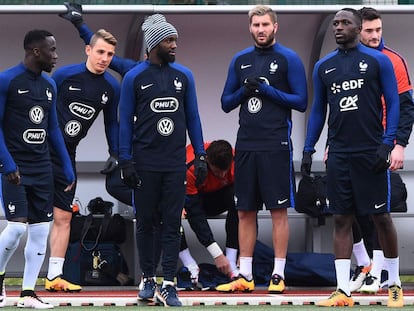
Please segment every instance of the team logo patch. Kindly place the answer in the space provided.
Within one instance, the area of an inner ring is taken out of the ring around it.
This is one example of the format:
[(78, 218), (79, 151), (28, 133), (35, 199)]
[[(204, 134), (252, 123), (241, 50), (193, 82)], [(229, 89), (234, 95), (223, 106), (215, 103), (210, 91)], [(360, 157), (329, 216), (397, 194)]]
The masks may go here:
[(262, 107), (262, 103), (261, 99), (260, 99), (256, 97), (251, 97), (248, 101), (247, 106), (248, 104), (248, 111), (251, 113), (256, 113), (260, 111)]
[(31, 108), (29, 112), (29, 118), (32, 122), (36, 124), (40, 124), (42, 121), (44, 117), (44, 112), (42, 107), (38, 106), (35, 106)]
[(82, 126), (80, 122), (76, 120), (72, 120), (68, 122), (67, 122), (65, 126), (65, 132), (68, 136), (73, 137), (77, 136), (81, 130)]
[(16, 206), (11, 202), (10, 201), (7, 208), (8, 208), (10, 214), (15, 214), (16, 208)]
[(23, 139), (26, 143), (31, 144), (41, 144), (45, 142), (46, 136), (46, 131), (43, 129), (27, 129), (23, 134)]
[(157, 129), (159, 133), (163, 136), (167, 136), (171, 135), (174, 130), (174, 121), (169, 118), (163, 118), (159, 120), (157, 124)]
[(53, 95), (53, 94), (48, 87), (45, 92), (47, 97), (49, 101), (52, 101)]
[(69, 111), (70, 109), (71, 113), (81, 118), (86, 120), (90, 120), (94, 115), (96, 111), (93, 107), (80, 103), (76, 102), (72, 102), (69, 106)]
[(177, 99), (173, 97), (167, 97), (163, 98), (157, 98), (151, 101), (150, 106), (151, 110), (156, 113), (163, 113), (167, 112), (171, 113), (177, 111), (179, 107), (179, 103)]
[(180, 92), (182, 91), (182, 87), (183, 87), (181, 80), (180, 82), (177, 76), (174, 81), (174, 86), (176, 90), (176, 92)]

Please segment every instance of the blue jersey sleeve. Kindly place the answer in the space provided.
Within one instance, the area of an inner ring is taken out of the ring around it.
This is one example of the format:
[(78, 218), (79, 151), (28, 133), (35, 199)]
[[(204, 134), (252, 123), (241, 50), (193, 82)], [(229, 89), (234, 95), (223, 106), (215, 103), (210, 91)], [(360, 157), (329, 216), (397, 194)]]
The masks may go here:
[(185, 98), (185, 109), (188, 134), (192, 144), (195, 154), (205, 154), (201, 123), (200, 116), (199, 116), (197, 100), (195, 84), (193, 74), (188, 70), (185, 71), (189, 83)]
[(409, 139), (411, 134), (414, 121), (414, 103), (412, 95), (412, 91), (409, 91), (399, 94), (400, 102), (400, 116), (398, 128), (397, 132), (396, 143), (400, 145), (405, 147), (409, 143)]
[[(54, 98), (49, 112), (48, 127), (48, 139), (54, 149), (57, 153), (63, 165), (62, 169), (67, 180), (69, 185), (75, 181), (75, 177), (74, 172), (70, 158), (66, 148), (64, 140), (60, 129), (58, 124), (56, 106), (56, 98)], [(55, 94), (58, 92), (55, 85), (53, 81), (52, 85), (54, 85), (55, 90)]]
[(5, 112), (7, 99), (7, 95), (10, 81), (4, 74), (0, 74), (0, 161), (3, 166), (2, 170), (4, 174), (8, 174), (17, 171), (17, 166), (12, 157), (6, 145), (3, 129), (4, 114)]
[(236, 74), (236, 70), (234, 69), (236, 57), (234, 57), (231, 62), (229, 66), (227, 78), (221, 98), (222, 110), (227, 113), (233, 110), (238, 107), (241, 103), (244, 96), (244, 86), (240, 87), (240, 84)]
[(77, 27), (79, 34), (82, 40), (84, 41), (85, 45), (87, 45), (89, 44), (92, 37), (94, 33), (92, 31), (86, 24), (87, 23), (83, 23), (80, 27)]
[(311, 152), (315, 152), (314, 147), (318, 140), (320, 136), (323, 129), (326, 117), (327, 111), (327, 98), (325, 89), (320, 78), (318, 74), (319, 62), (315, 66), (313, 73), (314, 93), (310, 116), (308, 120), (307, 133), (304, 146), (304, 151)]
[(119, 126), (118, 123), (118, 109), (120, 93), (120, 87), (119, 82), (108, 73), (105, 73), (105, 76), (112, 86), (114, 90), (114, 96), (113, 100), (109, 103), (107, 105), (103, 110), (104, 116), (105, 131), (109, 149), (108, 152), (112, 155), (118, 155)]
[(122, 83), (121, 88), (120, 98), (119, 105), (119, 161), (127, 161), (132, 159), (132, 142), (133, 128), (134, 118), (135, 102), (136, 102), (134, 94), (134, 80), (135, 74), (132, 72), (128, 72), (125, 76)]

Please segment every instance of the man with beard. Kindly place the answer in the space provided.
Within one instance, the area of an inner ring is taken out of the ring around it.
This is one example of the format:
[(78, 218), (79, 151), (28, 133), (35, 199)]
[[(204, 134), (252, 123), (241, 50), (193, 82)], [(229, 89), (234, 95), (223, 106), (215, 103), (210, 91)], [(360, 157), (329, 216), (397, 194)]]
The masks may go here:
[(57, 61), (56, 44), (55, 37), (47, 30), (32, 30), (25, 35), (24, 42), (25, 57), (23, 62), (2, 72), (0, 76), (0, 153), (1, 193), (7, 225), (0, 235), (0, 307), (6, 306), (6, 295), (4, 283), (6, 266), (16, 250), (23, 235), (27, 231), (27, 239), (24, 251), (25, 263), (21, 293), (17, 308), (51, 309), (53, 305), (42, 301), (35, 293), (35, 286), (46, 252), (50, 223), (53, 219), (53, 175), (48, 146), (53, 146), (61, 163), (64, 186), (61, 191), (70, 191), (75, 181), (74, 173), (57, 120), (56, 105), (57, 92), (55, 83), (45, 72), (51, 72)]
[[(175, 62), (178, 33), (174, 26), (167, 22), (162, 14), (155, 14), (148, 17), (143, 24), (144, 39), (148, 49), (148, 59), (132, 68), (124, 77), (121, 88), (121, 95), (119, 107), (119, 165), (123, 181), (134, 190), (134, 200), (137, 222), (140, 223), (137, 241), (140, 265), (143, 272), (143, 289), (139, 293), (139, 299), (151, 299), (155, 296), (158, 301), (166, 306), (182, 306), (178, 298), (174, 281), (180, 245), (181, 214), (185, 199), (186, 161), (186, 135), (187, 129), (195, 155), (194, 163), (197, 186), (203, 182), (207, 174), (207, 167), (201, 125), (198, 110), (194, 78), (189, 69)], [(154, 229), (161, 224), (162, 267), (164, 279), (159, 292), (154, 277), (156, 271), (154, 245)]]
[[(364, 46), (359, 42), (362, 22), (361, 15), (357, 10), (346, 8), (337, 12), (333, 20), (333, 30), (338, 48), (317, 62), (313, 71), (314, 95), (311, 114), (309, 118), (301, 168), (302, 175), (310, 175), (314, 147), (322, 131), (329, 106), (328, 138), (329, 148), (327, 159), (327, 193), (330, 203), (329, 209), (334, 216), (334, 247), (337, 288), (328, 299), (320, 301), (316, 305), (325, 307), (340, 306), (353, 306), (354, 302), (351, 296), (349, 284), (349, 275), (353, 242), (352, 235), (352, 226), (355, 215), (371, 215), (377, 230), (379, 240), (384, 252), (385, 260), (389, 276), (388, 283), (389, 292), (388, 307), (402, 307), (404, 303), (399, 274), (399, 264), (397, 234), (390, 213), (389, 157), (394, 145), (399, 119), (399, 103), (396, 80), (392, 64), (386, 55), (374, 49)], [(382, 125), (383, 113), (382, 96), (384, 96), (386, 108), (386, 127)]]
[(278, 28), (277, 17), (270, 7), (259, 5), (249, 11), (249, 28), (255, 45), (237, 53), (230, 63), (227, 79), (221, 99), (223, 110), (227, 113), (240, 106), (240, 123), (235, 149), (235, 192), (239, 221), (240, 274), (232, 282), (215, 287), (222, 292), (245, 291), (252, 291), (255, 287), (252, 272), (253, 253), (257, 235), (257, 212), (265, 206), (270, 212), (272, 220), (272, 236), (274, 251), (274, 266), (268, 291), (272, 293), (282, 293), (285, 288), (284, 275), (289, 235), (287, 208), (294, 206), (295, 183), (292, 156), (292, 143), (291, 138), (292, 124), (291, 115), (293, 110), (304, 112), (307, 106), (307, 86), (304, 66), (298, 55), (292, 50), (276, 42), (275, 35)]

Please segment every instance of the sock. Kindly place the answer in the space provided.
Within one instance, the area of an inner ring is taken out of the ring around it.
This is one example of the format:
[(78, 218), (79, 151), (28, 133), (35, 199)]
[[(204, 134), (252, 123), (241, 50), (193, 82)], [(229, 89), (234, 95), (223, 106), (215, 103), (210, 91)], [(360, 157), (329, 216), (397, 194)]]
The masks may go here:
[(375, 277), (379, 280), (381, 281), (381, 273), (383, 269), (384, 265), (384, 255), (382, 250), (373, 250), (373, 256), (372, 267), (370, 273), (371, 275)]
[(395, 257), (397, 258), (384, 258), (384, 263), (386, 268), (388, 272), (388, 288), (393, 285), (397, 285), (401, 287), (401, 281), (399, 275), (399, 257)]
[(252, 280), (253, 277), (252, 272), (252, 262), (253, 258), (251, 257), (240, 257), (240, 274), (244, 276), (248, 281)]
[(231, 269), (232, 272), (237, 270), (237, 260), (238, 250), (233, 248), (226, 248), (226, 256), (229, 261)]
[(356, 260), (357, 265), (360, 266), (369, 266), (371, 262), (370, 258), (365, 247), (363, 239), (360, 239), (362, 240), (358, 242), (353, 244), (353, 253)]
[(179, 252), (179, 257), (185, 267), (190, 271), (192, 278), (194, 278), (198, 279), (199, 269), (199, 268), (196, 261), (195, 260), (192, 256), (190, 252), (189, 248), (187, 248)]
[(51, 280), (58, 276), (63, 274), (63, 267), (65, 259), (66, 258), (54, 257), (50, 257), (49, 260), (49, 264), (47, 277), (50, 281)]
[(175, 285), (173, 281), (164, 280), (162, 283), (162, 288), (163, 288), (169, 285), (172, 286), (174, 286)]
[(27, 227), (25, 223), (13, 222), (7, 222), (7, 225), (1, 233), (0, 236), (0, 274), (4, 274), (7, 264), (17, 248), (19, 244), (20, 240), (22, 236), (25, 232)]
[(335, 266), (337, 282), (337, 289), (341, 289), (347, 296), (351, 295), (350, 291), (349, 282), (349, 277), (351, 264), (351, 260), (349, 259), (336, 259), (335, 262)]
[(25, 247), (24, 251), (25, 259), (25, 263), (22, 286), (22, 290), (34, 290), (37, 279), (46, 254), (47, 244), (48, 237), (50, 224), (47, 222), (31, 224), (28, 227), (28, 236)]
[(179, 252), (179, 257), (183, 264), (183, 266), (187, 267), (191, 265), (196, 265), (197, 267), (197, 263), (191, 254), (189, 248), (187, 248)]
[(286, 262), (286, 258), (274, 258), (274, 268), (272, 273), (272, 277), (275, 274), (277, 274), (283, 278), (283, 279), (285, 278), (284, 273)]

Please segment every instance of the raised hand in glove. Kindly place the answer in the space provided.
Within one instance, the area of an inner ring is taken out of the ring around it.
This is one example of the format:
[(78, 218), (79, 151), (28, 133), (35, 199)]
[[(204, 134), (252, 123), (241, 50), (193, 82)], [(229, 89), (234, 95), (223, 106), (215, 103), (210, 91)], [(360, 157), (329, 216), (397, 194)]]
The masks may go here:
[(134, 164), (132, 161), (120, 161), (119, 165), (121, 169), (121, 180), (122, 180), (124, 184), (133, 189), (135, 189), (140, 188), (141, 184), (141, 180), (135, 169)]
[(391, 162), (390, 159), (390, 154), (393, 148), (394, 147), (386, 144), (381, 144), (378, 148), (376, 154), (376, 160), (373, 166), (373, 172), (377, 174), (378, 174), (385, 171), (389, 168)]
[(110, 156), (107, 160), (104, 165), (104, 168), (99, 172), (102, 174), (108, 174), (115, 170), (118, 164), (118, 161), (116, 157), (112, 155), (110, 155)]
[(78, 28), (80, 26), (84, 23), (82, 15), (82, 8), (81, 4), (70, 2), (63, 2), (67, 9), (67, 12), (63, 13), (60, 13), (59, 16), (71, 22), (74, 26)]
[(208, 172), (206, 158), (207, 157), (203, 154), (197, 154), (195, 155), (194, 166), (194, 172), (196, 179), (196, 184), (195, 184), (197, 188), (203, 184), (207, 176)]
[(311, 172), (312, 160), (312, 152), (307, 151), (303, 151), (303, 155), (301, 165), (301, 172), (302, 176), (310, 177)]
[(253, 77), (245, 79), (244, 84), (244, 92), (247, 96), (250, 95), (255, 94), (258, 89), (259, 85), (261, 82), (262, 81), (258, 78)]

